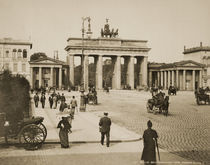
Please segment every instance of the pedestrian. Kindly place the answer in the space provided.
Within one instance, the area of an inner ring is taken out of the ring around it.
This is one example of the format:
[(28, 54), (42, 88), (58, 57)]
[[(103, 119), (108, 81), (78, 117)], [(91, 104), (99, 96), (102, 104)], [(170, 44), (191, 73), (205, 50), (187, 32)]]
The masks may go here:
[(73, 96), (71, 102), (70, 101), (71, 107), (71, 113), (69, 113), (73, 115), (73, 119), (74, 118), (75, 110), (77, 107), (77, 99), (76, 101), (75, 96)]
[(45, 106), (45, 102), (46, 98), (44, 93), (43, 93), (40, 100), (42, 104), (42, 108), (46, 107)]
[(144, 160), (145, 164), (154, 164), (152, 165), (156, 164), (156, 152), (155, 148), (157, 143), (157, 140), (158, 136), (156, 131), (152, 129), (152, 122), (149, 120), (147, 123), (148, 129), (145, 130), (143, 136), (144, 147), (143, 150), (141, 160)]
[(67, 104), (64, 102), (66, 101), (61, 99), (61, 102), (59, 110), (61, 112), (63, 112), (66, 107), (67, 109)]
[(59, 132), (59, 136), (61, 145), (61, 148), (69, 148), (69, 142), (68, 133), (70, 132), (71, 126), (68, 121), (67, 117), (65, 117), (63, 116), (61, 121), (58, 123), (57, 128), (60, 128)]
[(111, 120), (108, 116), (108, 113), (106, 112), (104, 112), (104, 117), (101, 118), (99, 122), (99, 130), (101, 133), (101, 142), (102, 146), (104, 143), (104, 138), (106, 135), (106, 146), (109, 147), (110, 141), (110, 132)]
[(55, 94), (53, 97), (53, 109), (56, 109), (57, 107), (57, 96)]
[(37, 92), (34, 96), (35, 107), (38, 107), (39, 97)]
[(66, 99), (64, 95), (64, 93), (61, 94), (63, 95), (59, 98), (61, 98), (61, 102), (64, 101), (65, 103)]
[(53, 98), (51, 94), (49, 97), (49, 102), (51, 110), (52, 109), (53, 103)]
[(57, 103), (60, 103), (61, 97), (59, 92), (58, 91), (57, 98)]

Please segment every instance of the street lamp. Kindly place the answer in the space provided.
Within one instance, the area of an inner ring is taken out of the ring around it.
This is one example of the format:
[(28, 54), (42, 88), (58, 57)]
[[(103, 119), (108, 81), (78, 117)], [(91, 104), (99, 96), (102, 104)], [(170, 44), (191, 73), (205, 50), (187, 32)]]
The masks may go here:
[(92, 33), (90, 27), (90, 19), (91, 21), (90, 17), (82, 17), (82, 49), (81, 64), (82, 69), (81, 73), (82, 71), (81, 82), (81, 88), (80, 92), (81, 90), (80, 106), (80, 111), (84, 112), (85, 110), (86, 112), (86, 97), (84, 93), (87, 89), (89, 87), (86, 87), (84, 80), (84, 64), (85, 66), (84, 61), (84, 41), (85, 29), (84, 24), (87, 19), (89, 23), (88, 25), (88, 29), (87, 34), (88, 34), (88, 38), (90, 38), (90, 36)]
[(82, 17), (82, 49), (81, 64), (82, 69), (81, 73), (82, 71), (81, 82), (81, 87), (82, 89), (80, 90), (87, 90), (85, 86), (84, 77), (84, 64), (85, 66), (84, 61), (84, 41), (85, 29), (84, 24), (87, 19), (89, 23), (88, 28), (87, 34), (90, 35), (92, 34), (90, 27), (90, 22), (91, 18), (89, 17)]

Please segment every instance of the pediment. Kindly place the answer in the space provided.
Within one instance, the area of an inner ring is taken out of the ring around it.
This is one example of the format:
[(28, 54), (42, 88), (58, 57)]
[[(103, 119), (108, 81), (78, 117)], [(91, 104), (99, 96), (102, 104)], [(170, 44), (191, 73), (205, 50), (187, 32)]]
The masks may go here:
[(47, 64), (57, 64), (56, 61), (52, 61), (47, 59), (43, 60), (42, 60), (34, 62), (35, 63), (40, 64), (38, 63), (42, 64), (44, 63)]
[(187, 64), (183, 64), (183, 66), (193, 66), (191, 67), (200, 66), (193, 63), (185, 63)]
[(190, 67), (202, 67), (203, 65), (203, 64), (190, 60), (188, 61), (181, 61), (174, 64), (177, 66)]

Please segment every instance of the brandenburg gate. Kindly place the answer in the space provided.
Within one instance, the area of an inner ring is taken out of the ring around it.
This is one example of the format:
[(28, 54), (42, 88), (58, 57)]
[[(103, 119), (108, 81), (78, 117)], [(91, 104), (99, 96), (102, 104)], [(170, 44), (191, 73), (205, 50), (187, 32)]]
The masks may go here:
[(121, 89), (121, 58), (124, 58), (124, 66), (126, 66), (126, 84), (130, 85), (131, 89), (134, 89), (134, 66), (136, 62), (137, 68), (138, 77), (137, 81), (137, 85), (141, 87), (147, 86), (147, 69), (148, 53), (150, 49), (147, 46), (147, 40), (127, 40), (118, 38), (118, 28), (115, 33), (113, 28), (111, 32), (110, 28), (109, 30), (108, 20), (106, 25), (105, 23), (104, 29), (101, 29), (101, 37), (93, 39), (94, 38), (69, 38), (67, 41), (67, 45), (65, 49), (67, 52), (67, 62), (69, 66), (70, 71), (69, 72), (69, 78), (72, 85), (74, 85), (74, 68), (75, 64), (74, 59), (75, 56), (81, 56), (81, 63), (83, 67), (83, 78), (84, 88), (88, 90), (88, 73), (89, 57), (93, 57), (95, 65), (95, 85), (96, 89), (103, 89), (103, 57), (110, 57), (112, 62), (113, 69), (112, 80), (112, 89)]

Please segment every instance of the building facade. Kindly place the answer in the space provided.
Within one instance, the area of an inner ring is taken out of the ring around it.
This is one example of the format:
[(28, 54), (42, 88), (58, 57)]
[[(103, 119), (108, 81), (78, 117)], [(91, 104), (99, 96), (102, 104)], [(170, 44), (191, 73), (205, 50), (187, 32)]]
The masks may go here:
[(184, 61), (176, 62), (168, 64), (160, 63), (149, 63), (148, 66), (149, 73), (147, 74), (149, 75), (148, 82), (149, 87), (153, 87), (151, 86), (158, 87), (163, 87), (164, 89), (168, 89), (170, 85), (171, 86), (175, 86), (180, 90), (194, 90), (198, 88), (203, 86), (203, 73), (205, 66), (202, 64), (191, 60), (188, 60)]
[(30, 63), (31, 86), (32, 88), (51, 87), (55, 87), (60, 89), (69, 85), (68, 78), (68, 72), (69, 66), (64, 62), (57, 59), (55, 59), (48, 57), (44, 57), (46, 58), (42, 58), (32, 61), (28, 62)]
[(30, 52), (32, 48), (32, 43), (28, 41), (16, 40), (11, 39), (13, 38), (3, 38), (5, 39), (0, 39), (0, 70), (8, 69), (10, 70), (12, 74), (19, 74), (25, 76), (28, 81), (30, 82), (30, 67), (29, 63), (30, 59)]
[(184, 56), (184, 60), (188, 60), (190, 59), (196, 62), (204, 64), (205, 67), (203, 71), (203, 78), (202, 76), (203, 82), (203, 86), (206, 87), (210, 87), (210, 47), (208, 46), (204, 46), (203, 47), (202, 42), (200, 42), (200, 46), (186, 49), (186, 47), (184, 47), (184, 53), (183, 51)]

